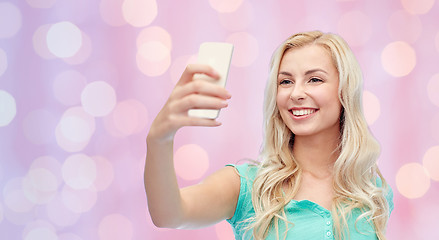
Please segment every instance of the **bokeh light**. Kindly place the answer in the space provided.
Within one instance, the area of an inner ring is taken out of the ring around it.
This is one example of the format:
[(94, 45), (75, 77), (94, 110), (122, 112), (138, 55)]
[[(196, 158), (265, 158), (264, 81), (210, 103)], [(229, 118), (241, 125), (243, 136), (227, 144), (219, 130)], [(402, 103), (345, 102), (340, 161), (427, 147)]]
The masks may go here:
[(439, 181), (439, 146), (435, 146), (430, 148), (429, 148), (424, 155), (423, 160), (423, 164), (424, 168), (428, 171), (430, 178), (436, 181)]
[(13, 178), (7, 181), (3, 188), (3, 201), (6, 207), (14, 212), (20, 213), (27, 212), (31, 211), (35, 205), (34, 203), (33, 203), (26, 197), (22, 186), (23, 178), (19, 177), (17, 178)]
[(145, 128), (148, 121), (148, 114), (146, 109), (144, 105), (140, 102), (134, 99), (130, 99), (118, 103), (110, 115), (105, 119), (105, 123), (108, 130), (113, 136), (124, 137), (137, 133), (141, 132)]
[(53, 225), (46, 221), (42, 219), (38, 219), (26, 225), (25, 230), (24, 228), (23, 234), (24, 240), (39, 240), (43, 239), (52, 240), (58, 240), (58, 235), (57, 237), (56, 231)]
[(220, 13), (227, 13), (235, 11), (240, 7), (244, 0), (209, 0), (210, 6), (214, 9)]
[(67, 63), (73, 65), (77, 65), (86, 62), (91, 54), (92, 50), (92, 44), (90, 39), (86, 33), (82, 32), (81, 31), (81, 36), (82, 42), (81, 46), (77, 52), (72, 56), (67, 58), (63, 58), (62, 60)]
[(232, 61), (232, 65), (239, 67), (244, 67), (249, 66), (256, 60), (259, 55), (259, 46), (258, 42), (256, 38), (250, 34), (246, 32), (240, 32), (231, 34), (227, 37), (226, 42), (232, 43), (234, 46), (234, 51)]
[(74, 56), (78, 52), (82, 45), (82, 34), (80, 29), (74, 24), (68, 21), (64, 21), (51, 25), (47, 33), (46, 42), (47, 40), (47, 46), (50, 52), (57, 57), (62, 58), (68, 58)]
[(38, 8), (50, 8), (58, 1), (56, 0), (26, 0), (26, 1), (31, 7)]
[(136, 44), (137, 48), (139, 48), (144, 44), (150, 42), (159, 42), (165, 46), (168, 50), (169, 52), (172, 48), (172, 40), (171, 36), (167, 30), (161, 27), (157, 26), (153, 26), (146, 28), (139, 32), (139, 33), (136, 40)]
[(50, 112), (46, 109), (35, 109), (27, 114), (23, 120), (22, 123), (23, 132), (27, 139), (36, 145), (47, 144), (55, 139), (55, 132), (57, 120), (54, 114)]
[(106, 23), (111, 26), (121, 26), (125, 24), (126, 24), (126, 22), (122, 14), (122, 6), (124, 2), (124, 0), (100, 0), (99, 10), (101, 17), (104, 21)]
[(198, 145), (194, 144), (188, 144), (182, 146), (175, 152), (174, 159), (174, 164), (177, 175), (183, 179), (188, 180), (195, 180), (200, 178), (204, 175), (207, 170), (209, 166), (209, 158), (207, 152), (203, 148)]
[(63, 227), (71, 226), (77, 223), (82, 213), (74, 212), (67, 207), (62, 198), (61, 193), (58, 193), (50, 202), (46, 204), (46, 213), (48, 217), (49, 220), (54, 224), (58, 226)]
[(16, 103), (14, 97), (6, 91), (0, 90), (0, 127), (2, 127), (6, 126), (11, 123), (11, 122), (15, 117), (17, 111), (16, 107)]
[(371, 21), (370, 17), (363, 12), (359, 11), (351, 11), (353, 12), (348, 12), (342, 15), (339, 20), (337, 29), (339, 34), (347, 41), (349, 45), (354, 46), (359, 46), (364, 44), (368, 42), (371, 37), (373, 28), (372, 29)]
[(363, 94), (363, 104), (364, 114), (368, 125), (371, 125), (379, 118), (381, 109), (379, 99), (372, 93), (368, 91), (364, 91)]
[(90, 188), (93, 184), (96, 178), (96, 165), (93, 159), (88, 156), (84, 154), (75, 154), (68, 157), (65, 161), (62, 166), (62, 175), (65, 182), (68, 186), (74, 189), (86, 189)]
[(104, 217), (99, 224), (98, 230), (99, 238), (101, 240), (113, 240), (128, 239), (132, 239), (133, 233), (133, 225), (131, 221), (126, 217), (124, 215), (115, 213), (116, 214), (111, 214)]
[(17, 32), (21, 29), (22, 23), (22, 16), (20, 10), (14, 5), (8, 2), (0, 2), (0, 39), (4, 38), (8, 38), (12, 37), (17, 34)]
[(91, 115), (96, 117), (100, 117), (104, 116), (108, 114), (112, 111), (116, 104), (116, 95), (115, 91), (112, 86), (107, 83), (103, 81), (94, 81), (96, 82), (89, 83), (83, 90), (81, 94), (81, 103), (85, 111)]
[(50, 24), (46, 24), (38, 27), (35, 31), (32, 38), (33, 48), (36, 53), (41, 57), (44, 59), (52, 59), (57, 57), (51, 53), (48, 47), (47, 42), (47, 34), (49, 30), (52, 25)]
[(113, 166), (110, 161), (108, 161), (105, 157), (101, 156), (93, 156), (92, 159), (94, 160), (96, 167), (96, 178), (94, 182), (94, 187), (95, 187), (97, 191), (103, 191), (107, 189), (113, 181), (114, 177), (114, 170)]
[(97, 201), (97, 193), (93, 187), (86, 189), (73, 189), (66, 185), (62, 188), (61, 194), (62, 200), (65, 206), (70, 210), (75, 213), (84, 213), (90, 211)]
[(49, 170), (44, 168), (34, 168), (29, 170), (27, 174), (24, 178), (22, 183), (24, 192), (27, 198), (32, 202), (36, 204), (44, 204), (49, 202), (56, 194), (60, 183), (57, 178), (56, 175)]
[(62, 233), (58, 235), (58, 240), (81, 240), (83, 239), (79, 236), (73, 233)]
[(387, 27), (390, 35), (394, 40), (403, 41), (410, 43), (414, 43), (419, 37), (422, 31), (422, 23), (418, 16), (410, 14), (407, 12), (402, 10), (398, 10), (391, 15), (387, 23)]
[(222, 26), (226, 29), (232, 31), (242, 31), (246, 29), (254, 19), (254, 11), (253, 7), (249, 1), (244, 1), (236, 11), (230, 12), (220, 13), (219, 15), (219, 19)]
[(4, 50), (0, 48), (0, 77), (4, 74), (7, 69), (8, 66), (7, 55)]
[(81, 151), (88, 143), (95, 130), (95, 120), (92, 116), (85, 112), (83, 108), (79, 107), (72, 107), (65, 112), (61, 118), (56, 128), (55, 132), (56, 140), (59, 146), (63, 149), (69, 152)]
[(427, 87), (428, 96), (431, 102), (435, 105), (439, 107), (439, 74), (435, 74), (429, 81)]
[(398, 42), (393, 42), (388, 44), (383, 50), (381, 54), (381, 62), (383, 67), (386, 72), (395, 77), (402, 77), (408, 75), (414, 68), (416, 64), (416, 53), (410, 45), (405, 42), (401, 41), (396, 41)]
[(144, 27), (150, 24), (156, 17), (158, 12), (156, 0), (125, 0), (122, 6), (122, 10), (124, 19), (130, 24), (135, 27)]
[(422, 165), (418, 163), (409, 163), (402, 166), (398, 171), (396, 175), (396, 185), (398, 190), (404, 197), (412, 199), (421, 197), (427, 192), (430, 187), (430, 179), (428, 173)]
[(56, 99), (62, 104), (66, 106), (71, 106), (79, 104), (81, 101), (81, 95), (82, 91), (85, 87), (87, 85), (87, 81), (84, 75), (77, 71), (73, 70), (68, 70), (58, 74), (55, 78), (53, 85), (53, 92)]
[(411, 14), (424, 14), (431, 10), (435, 2), (435, 0), (401, 0), (402, 5), (405, 10)]

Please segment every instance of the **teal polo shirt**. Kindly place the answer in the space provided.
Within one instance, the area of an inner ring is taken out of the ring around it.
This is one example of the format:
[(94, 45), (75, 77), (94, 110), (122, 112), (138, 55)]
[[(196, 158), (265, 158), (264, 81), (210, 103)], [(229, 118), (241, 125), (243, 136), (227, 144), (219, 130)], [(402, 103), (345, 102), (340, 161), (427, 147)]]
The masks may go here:
[[(286, 239), (289, 240), (305, 239), (310, 240), (334, 240), (333, 227), (333, 220), (330, 211), (315, 203), (307, 200), (297, 201), (292, 199), (285, 207), (285, 212), (289, 221), (295, 224), (289, 226)], [(249, 223), (245, 221), (254, 216), (255, 212), (252, 203), (251, 195), (252, 185), (256, 175), (257, 167), (247, 164), (240, 165), (229, 165), (236, 168), (239, 172), (241, 181), (240, 192), (235, 212), (232, 218), (227, 220), (232, 226), (236, 240), (247, 240), (252, 239), (252, 230), (245, 229)], [(360, 209), (354, 209), (347, 218), (348, 224), (348, 228), (350, 239), (361, 240), (376, 240), (378, 239), (375, 233), (373, 224), (364, 218), (359, 219), (355, 226), (356, 218), (362, 213)], [(393, 192), (389, 186), (389, 192), (386, 197), (391, 212), (393, 209)], [(280, 239), (284, 239), (282, 233), (285, 233), (285, 225), (282, 220), (279, 225), (279, 233)], [(274, 230), (270, 230), (266, 239), (269, 240), (276, 240), (276, 234)], [(382, 186), (381, 179), (377, 183), (378, 186)]]

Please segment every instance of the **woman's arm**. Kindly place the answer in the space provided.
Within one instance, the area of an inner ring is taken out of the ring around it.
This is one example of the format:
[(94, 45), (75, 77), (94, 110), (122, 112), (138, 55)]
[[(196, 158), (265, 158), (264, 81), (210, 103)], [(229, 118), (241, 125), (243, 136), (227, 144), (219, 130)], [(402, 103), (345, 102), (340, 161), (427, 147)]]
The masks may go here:
[(176, 131), (183, 126), (217, 126), (221, 125), (216, 120), (191, 117), (187, 115), (188, 109), (220, 109), (227, 106), (226, 100), (231, 97), (225, 89), (207, 81), (192, 81), (195, 73), (204, 73), (218, 80), (218, 75), (207, 65), (189, 65), (186, 69), (170, 96), (168, 100), (152, 124), (147, 137), (147, 151), (144, 180), (150, 215), (155, 225), (159, 227), (180, 228), (194, 228), (213, 223), (233, 216), (234, 211), (239, 193), (240, 180), (234, 169), (230, 166), (222, 169), (205, 179), (202, 183), (182, 189), (179, 188), (174, 168), (173, 157), (173, 142)]

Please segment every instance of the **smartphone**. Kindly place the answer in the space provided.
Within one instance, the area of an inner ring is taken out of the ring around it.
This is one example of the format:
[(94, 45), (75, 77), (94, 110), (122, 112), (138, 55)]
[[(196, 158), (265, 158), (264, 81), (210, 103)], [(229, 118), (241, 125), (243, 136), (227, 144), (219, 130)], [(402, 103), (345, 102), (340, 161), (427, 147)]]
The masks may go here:
[[(213, 68), (219, 73), (221, 79), (215, 80), (204, 74), (194, 74), (194, 81), (201, 80), (211, 81), (220, 86), (225, 87), (234, 48), (233, 44), (221, 42), (205, 42), (201, 44), (199, 49), (197, 63), (210, 65)], [(189, 116), (197, 117), (201, 118), (216, 119), (219, 115), (219, 110), (205, 109), (190, 109), (188, 113)]]

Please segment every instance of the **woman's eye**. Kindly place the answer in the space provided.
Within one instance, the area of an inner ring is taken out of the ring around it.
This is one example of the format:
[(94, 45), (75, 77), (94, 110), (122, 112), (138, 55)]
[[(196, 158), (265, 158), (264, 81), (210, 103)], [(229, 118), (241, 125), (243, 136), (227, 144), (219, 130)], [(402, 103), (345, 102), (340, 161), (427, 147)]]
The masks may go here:
[(288, 79), (285, 79), (281, 80), (279, 84), (282, 85), (291, 84), (292, 82), (292, 81)]
[(317, 78), (312, 78), (308, 81), (315, 83), (313, 82), (323, 82), (321, 79)]

